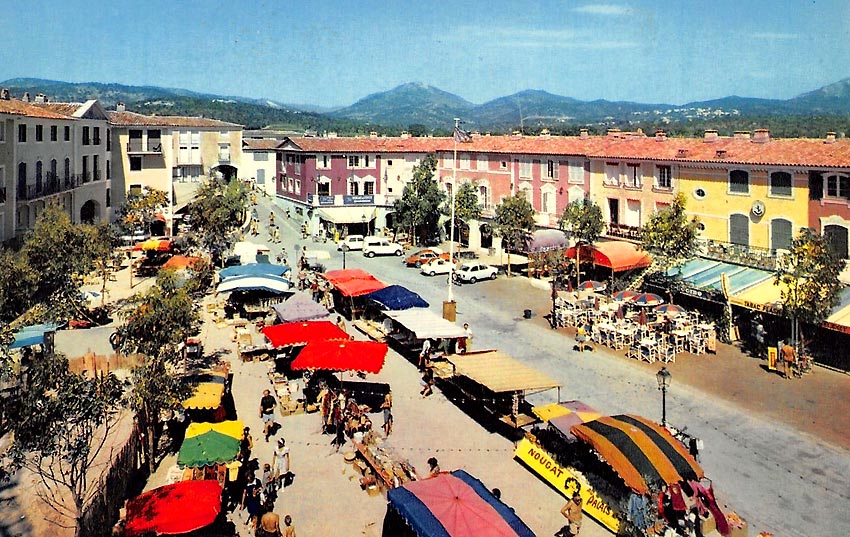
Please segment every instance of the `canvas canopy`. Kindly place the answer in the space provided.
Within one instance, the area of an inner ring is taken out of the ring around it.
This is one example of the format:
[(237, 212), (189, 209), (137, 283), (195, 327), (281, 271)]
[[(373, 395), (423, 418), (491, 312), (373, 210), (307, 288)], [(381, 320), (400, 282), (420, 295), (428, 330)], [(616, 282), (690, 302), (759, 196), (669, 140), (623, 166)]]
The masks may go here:
[(700, 466), (682, 445), (665, 429), (645, 418), (633, 414), (603, 417), (580, 425), (571, 426), (571, 432), (579, 439), (586, 442), (621, 476), (628, 487), (638, 493), (643, 494), (659, 490), (662, 485), (676, 483), (685, 480), (696, 480), (704, 478), (704, 472)]
[(545, 252), (558, 249), (565, 248), (570, 244), (564, 232), (558, 229), (538, 229), (533, 232), (528, 243), (528, 252), (533, 253)]
[(182, 402), (183, 407), (187, 409), (216, 409), (220, 407), (225, 388), (226, 378), (219, 374), (209, 372), (205, 372), (186, 379), (191, 382), (198, 382), (195, 388), (192, 396)]
[(170, 258), (162, 267), (164, 269), (180, 270), (184, 269), (189, 268), (192, 264), (201, 259), (200, 257), (192, 256), (179, 255), (175, 255)]
[(369, 293), (365, 296), (386, 310), (404, 310), (412, 308), (426, 308), (430, 305), (416, 293), (400, 285), (391, 285), (382, 289)]
[(572, 401), (566, 401), (533, 408), (533, 413), (543, 421), (547, 422), (568, 440), (575, 440), (576, 438), (569, 429), (573, 426), (597, 419), (602, 416), (600, 413), (588, 405), (580, 401), (574, 400)]
[(364, 295), (384, 288), (386, 285), (367, 272), (360, 269), (345, 269), (326, 272), (323, 276), (329, 282), (344, 296), (352, 297)]
[(288, 266), (269, 263), (253, 263), (251, 264), (233, 266), (222, 269), (219, 273), (221, 280), (237, 276), (263, 276), (267, 275), (278, 276), (282, 276), (291, 269)]
[[(580, 256), (582, 260), (591, 260), (594, 264), (612, 269), (613, 272), (619, 272), (647, 267), (651, 264), (652, 260), (646, 252), (639, 250), (635, 244), (623, 241), (603, 241), (596, 243), (592, 246), (581, 246)], [(576, 258), (576, 246), (566, 250), (565, 256), (572, 259)]]
[(195, 467), (212, 466), (219, 463), (226, 463), (235, 459), (240, 450), (240, 440), (229, 435), (214, 430), (210, 430), (204, 433), (194, 436), (185, 438), (178, 453), (177, 463), (182, 467)]
[(217, 423), (202, 422), (196, 423), (190, 423), (185, 433), (184, 438), (189, 438), (201, 435), (210, 431), (214, 431), (236, 439), (241, 440), (243, 432), (244, 424), (241, 420), (230, 420)]
[(723, 286), (723, 278), (727, 278), (726, 285), (729, 296), (744, 294), (749, 288), (760, 287), (763, 283), (774, 280), (774, 272), (708, 259), (698, 258), (689, 260), (682, 265), (668, 270), (668, 276), (680, 277), (682, 281), (695, 288), (721, 291)]
[(221, 510), (222, 488), (216, 480), (189, 480), (160, 487), (144, 493), (128, 501), (126, 507), (126, 518), (123, 535), (130, 537), (141, 535), (172, 535), (186, 533), (203, 528), (213, 523)]
[(454, 365), (456, 373), (467, 377), (497, 393), (520, 392), (535, 390), (546, 390), (560, 387), (559, 383), (553, 379), (523, 364), (500, 351), (483, 351), (479, 352), (471, 352), (461, 355), (452, 355), (446, 358)]
[(290, 281), (280, 276), (268, 275), (245, 275), (230, 277), (220, 282), (216, 289), (216, 293), (223, 293), (237, 291), (265, 291), (278, 294), (284, 293), (290, 290)]
[(417, 537), (533, 537), (534, 533), (509, 507), (496, 498), (479, 480), (462, 470), (456, 470), (450, 473), (444, 473), (428, 479), (410, 482), (388, 491), (388, 514), (384, 527), (384, 535), (399, 533), (397, 528), (388, 528), (391, 511), (397, 513)]
[(59, 325), (51, 323), (41, 324), (28, 326), (21, 329), (14, 333), (14, 340), (9, 346), (10, 349), (20, 348), (44, 344), (45, 337), (48, 333), (55, 332)]
[(306, 345), (291, 364), (291, 370), (357, 371), (367, 373), (377, 373), (382, 369), (388, 348), (387, 344), (370, 341), (352, 341), (328, 340), (326, 341), (314, 341)]
[(351, 337), (344, 331), (330, 321), (306, 321), (304, 322), (280, 324), (262, 328), (262, 332), (274, 348), (306, 345), (312, 342), (327, 340), (347, 340)]
[(297, 322), (323, 318), (329, 315), (328, 309), (314, 301), (304, 293), (297, 293), (284, 302), (272, 305), (271, 307), (280, 322), (287, 323)]
[(233, 255), (238, 256), (242, 265), (246, 265), (258, 262), (264, 260), (270, 251), (269, 246), (262, 244), (258, 244), (247, 241), (236, 242), (233, 248)]
[(395, 310), (385, 310), (383, 313), (397, 322), (406, 329), (414, 334), (417, 339), (442, 338), (454, 338), (465, 337), (466, 335), (462, 327), (435, 314), (432, 310), (416, 308), (412, 309), (393, 311)]

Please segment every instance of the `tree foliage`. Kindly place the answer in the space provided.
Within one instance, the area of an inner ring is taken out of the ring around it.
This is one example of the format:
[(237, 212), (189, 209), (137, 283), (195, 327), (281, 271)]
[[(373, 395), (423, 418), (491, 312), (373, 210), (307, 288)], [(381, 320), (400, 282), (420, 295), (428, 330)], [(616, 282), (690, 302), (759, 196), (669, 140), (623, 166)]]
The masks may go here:
[[(476, 220), (480, 218), (481, 214), (481, 207), (478, 195), (478, 184), (475, 182), (464, 182), (458, 188), (454, 196), (455, 210), (455, 218), (460, 221), (465, 223), (471, 220)], [(447, 210), (446, 214), (450, 214), (450, 205)]]
[(146, 188), (141, 191), (132, 190), (128, 193), (126, 201), (118, 210), (119, 217), (118, 222), (119, 228), (125, 233), (131, 233), (141, 228), (149, 233), (151, 226), (157, 215), (169, 206), (169, 198), (167, 192)]
[[(839, 274), (844, 269), (846, 261), (837, 257), (823, 237), (806, 227), (793, 240), (789, 252), (778, 257), (774, 283), (781, 286), (781, 296), (784, 315), (793, 320), (819, 325), (830, 315), (833, 307), (837, 305), (842, 284), (839, 280)], [(795, 341), (798, 334), (794, 332)]]
[(202, 184), (197, 193), (196, 198), (189, 206), (188, 211), (191, 216), (193, 228), (199, 233), (200, 241), (204, 246), (221, 248), (227, 241), (231, 234), (243, 221), (245, 208), (247, 201), (247, 192), (244, 185), (236, 181), (226, 181), (215, 179), (210, 179)]
[(593, 245), (601, 235), (604, 229), (604, 221), (601, 209), (598, 204), (588, 198), (572, 201), (568, 204), (559, 220), (559, 227), (569, 237), (574, 239), (577, 244)]
[(683, 261), (691, 258), (696, 254), (697, 246), (698, 221), (696, 217), (688, 218), (685, 209), (686, 202), (685, 197), (682, 193), (678, 193), (673, 199), (669, 206), (658, 210), (652, 213), (649, 219), (640, 231), (641, 247), (652, 256), (654, 265), (665, 274), (671, 267), (679, 265)]
[[(91, 377), (69, 371), (67, 359), (60, 355), (45, 355), (30, 362), (25, 384), (11, 403), (14, 435), (13, 454), (17, 466), (27, 468), (40, 478), (45, 490), (38, 494), (48, 505), (61, 515), (74, 521), (77, 536), (81, 534), (84, 509), (94, 496), (102, 492), (91, 473), (119, 416), (123, 392), (122, 383), (113, 374)], [(66, 493), (73, 500), (70, 506), (65, 501)]]
[(412, 237), (418, 237), (423, 242), (438, 231), (438, 224), (440, 208), (446, 197), (434, 180), (434, 175), (437, 163), (435, 155), (429, 154), (422, 162), (414, 168), (412, 180), (405, 187), (401, 198), (395, 201), (394, 208), (397, 219), (397, 225), (405, 229), (410, 229)]
[(495, 209), (494, 227), (504, 241), (503, 247), (508, 253), (507, 261), (508, 265), (507, 274), (511, 275), (510, 258), (510, 250), (515, 249), (522, 249), (527, 245), (531, 231), (535, 224), (533, 207), (523, 194), (517, 194), (503, 200)]

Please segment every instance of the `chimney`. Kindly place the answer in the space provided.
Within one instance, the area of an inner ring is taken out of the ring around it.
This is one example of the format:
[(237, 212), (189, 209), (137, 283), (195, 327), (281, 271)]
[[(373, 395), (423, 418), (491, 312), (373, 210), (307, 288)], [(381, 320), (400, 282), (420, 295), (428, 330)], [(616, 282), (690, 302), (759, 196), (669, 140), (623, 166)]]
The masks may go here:
[(372, 139), (377, 139), (378, 137), (378, 133), (375, 131), (370, 131), (369, 136)]
[(327, 133), (327, 138), (336, 138), (338, 137), (338, 133), (334, 131), (331, 131)]
[(666, 139), (666, 134), (664, 130), (655, 130), (655, 140), (660, 142), (661, 141), (665, 141)]
[(540, 137), (543, 139), (549, 139), (550, 137), (550, 130), (545, 128), (540, 131)]
[(10, 100), (10, 92), (8, 88), (4, 88), (0, 89), (0, 100)]
[(400, 138), (402, 139), (406, 139), (410, 138), (410, 135), (408, 131), (401, 131)]
[(586, 128), (581, 128), (580, 130), (579, 137), (582, 139), (588, 139), (589, 137), (589, 130)]
[(830, 144), (835, 143), (836, 141), (836, 133), (831, 131), (826, 133), (826, 136), (825, 143)]
[(116, 105), (116, 111), (119, 112), (125, 112), (126, 110), (125, 103), (121, 102), (117, 102)]
[(617, 128), (609, 128), (607, 131), (607, 135), (613, 137), (620, 135), (621, 131), (621, 129)]
[(676, 157), (679, 158), (687, 158), (689, 154), (689, 153), (688, 149), (684, 148), (678, 148)]
[(711, 129), (706, 129), (704, 132), (704, 142), (709, 143), (717, 141), (719, 138), (717, 130)]
[(46, 98), (45, 94), (41, 93), (39, 93), (35, 95), (34, 102), (37, 103), (44, 103), (48, 102), (47, 98)]
[(769, 142), (770, 138), (769, 131), (768, 129), (757, 129), (753, 131), (752, 143), (765, 143)]
[(513, 130), (515, 131), (512, 131), (512, 138), (522, 138), (522, 134), (521, 131), (517, 130)]
[(717, 159), (725, 159), (727, 155), (727, 150), (723, 149), (718, 149), (715, 154)]
[(492, 135), (490, 131), (486, 131), (484, 136), (486, 137), (490, 137)]
[(26, 102), (30, 102), (30, 96), (29, 92), (24, 92), (22, 97), (21, 100), (21, 101)]

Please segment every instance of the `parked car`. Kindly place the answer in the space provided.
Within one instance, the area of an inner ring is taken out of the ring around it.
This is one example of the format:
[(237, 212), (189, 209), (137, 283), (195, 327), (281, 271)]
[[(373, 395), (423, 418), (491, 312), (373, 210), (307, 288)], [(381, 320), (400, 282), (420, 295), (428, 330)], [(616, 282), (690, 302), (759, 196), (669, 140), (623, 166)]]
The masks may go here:
[(474, 263), (466, 263), (460, 266), (458, 270), (454, 272), (453, 276), (456, 281), (463, 282), (474, 283), (480, 280), (488, 279), (495, 280), (498, 273), (498, 269), (487, 264), (472, 262)]
[(452, 269), (452, 263), (446, 259), (438, 258), (423, 264), (420, 270), (421, 273), (429, 276), (434, 276), (438, 274), (448, 274)]
[(349, 251), (354, 250), (362, 250), (364, 243), (364, 235), (348, 235), (345, 239), (341, 240), (338, 245), (338, 250), (342, 250), (345, 245)]
[(413, 266), (417, 268), (435, 259), (441, 258), (449, 261), (449, 254), (438, 248), (427, 248), (419, 251), (407, 257), (404, 262), (408, 267)]
[(403, 248), (400, 244), (392, 242), (385, 238), (375, 237), (366, 237), (363, 242), (363, 255), (370, 258), (379, 255), (392, 255), (401, 256), (403, 253)]

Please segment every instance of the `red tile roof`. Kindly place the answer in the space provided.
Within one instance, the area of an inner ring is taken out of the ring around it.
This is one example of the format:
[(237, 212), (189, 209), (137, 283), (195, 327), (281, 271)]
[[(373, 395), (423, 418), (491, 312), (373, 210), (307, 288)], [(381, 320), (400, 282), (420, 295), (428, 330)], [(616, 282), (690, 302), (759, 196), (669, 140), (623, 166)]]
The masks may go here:
[(15, 99), (4, 100), (0, 98), (0, 113), (19, 115), (29, 117), (48, 119), (75, 120), (70, 114), (65, 114), (57, 112), (51, 109), (43, 108), (32, 103), (25, 102)]
[(72, 116), (84, 104), (80, 103), (55, 103), (49, 102), (47, 103), (31, 103), (33, 106), (51, 111), (68, 116)]
[(251, 151), (271, 151), (276, 149), (282, 142), (281, 140), (266, 138), (261, 139), (249, 138), (243, 138), (243, 149)]
[(236, 124), (207, 118), (195, 117), (173, 116), (150, 116), (126, 111), (122, 112), (114, 111), (107, 112), (110, 121), (113, 125), (120, 126), (156, 126), (179, 127), (241, 128), (243, 126)]
[[(495, 136), (477, 136), (470, 142), (456, 144), (459, 153), (491, 153), (516, 155), (573, 156), (602, 159), (637, 160), (650, 160), (666, 162), (735, 164), (744, 165), (850, 168), (850, 139), (838, 139), (830, 143), (823, 139), (774, 139), (761, 143), (748, 139), (720, 137), (710, 143), (701, 138), (666, 138), (660, 141), (643, 135), (581, 137)], [(287, 139), (306, 152), (368, 152), (372, 153), (453, 151), (455, 141), (449, 137), (431, 138), (427, 137), (347, 138), (322, 138), (295, 137)]]

